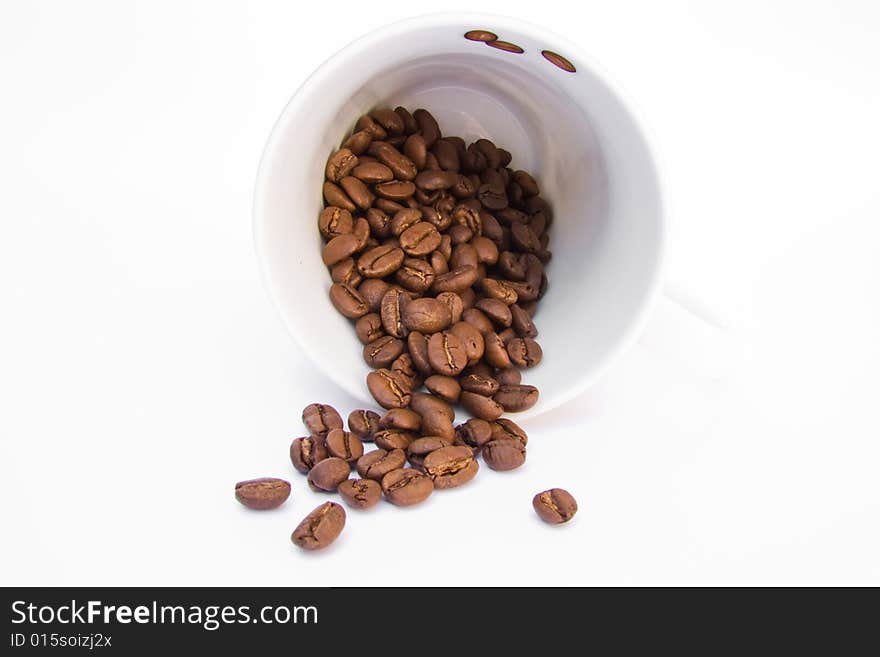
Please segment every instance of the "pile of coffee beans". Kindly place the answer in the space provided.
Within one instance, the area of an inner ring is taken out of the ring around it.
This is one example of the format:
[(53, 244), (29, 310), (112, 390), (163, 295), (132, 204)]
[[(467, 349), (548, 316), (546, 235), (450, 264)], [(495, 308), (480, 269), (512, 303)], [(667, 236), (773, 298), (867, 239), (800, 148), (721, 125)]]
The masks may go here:
[[(538, 401), (539, 389), (522, 383), (520, 370), (537, 366), (543, 356), (532, 317), (548, 285), (544, 267), (551, 255), (548, 246), (552, 211), (531, 174), (510, 168), (512, 154), (483, 138), (468, 145), (461, 138), (442, 135), (438, 123), (427, 110), (379, 109), (359, 118), (351, 134), (325, 164), (324, 207), (317, 222), (324, 241), (322, 257), (331, 274), (330, 300), (338, 311), (353, 322), (368, 366), (367, 387), (383, 412), (366, 409), (352, 410), (345, 423), (337, 410), (328, 404), (312, 403), (301, 413), (308, 435), (293, 440), (289, 455), (294, 468), (307, 476), (310, 489), (322, 493), (337, 492), (350, 509), (369, 509), (383, 499), (401, 507), (424, 502), (434, 491), (461, 486), (472, 480), (480, 470), (479, 457), (493, 471), (511, 471), (526, 462), (527, 433), (502, 413), (528, 410)], [(325, 548), (339, 536), (345, 524), (345, 509), (328, 501), (311, 512), (292, 533), (292, 542), (303, 549)], [(276, 478), (239, 482), (235, 496), (250, 509), (272, 509), (289, 497), (290, 484)], [(567, 522), (578, 509), (573, 497), (561, 488), (536, 494), (532, 505), (542, 520), (555, 524)], [(455, 405), (461, 406), (473, 417), (456, 425)], [(376, 444), (369, 452), (364, 443)]]
[[(543, 356), (532, 317), (548, 283), (543, 267), (552, 256), (548, 248), (552, 210), (540, 195), (538, 183), (528, 172), (511, 168), (511, 153), (484, 138), (469, 144), (457, 136), (443, 136), (435, 118), (423, 108), (412, 112), (401, 107), (376, 110), (359, 118), (352, 133), (326, 162), (323, 194), (326, 204), (317, 221), (324, 241), (322, 256), (331, 276), (330, 299), (339, 312), (353, 321), (356, 334), (364, 345), (363, 358), (372, 369), (366, 383), (377, 403), (386, 409), (413, 409), (417, 415), (450, 416), (444, 423), (437, 417), (428, 420), (430, 435), (453, 437), (451, 405), (459, 404), (474, 417), (493, 422), (504, 413), (528, 410), (538, 401), (539, 389), (522, 383), (520, 370), (537, 366)], [(507, 463), (518, 458), (505, 452), (497, 460)]]

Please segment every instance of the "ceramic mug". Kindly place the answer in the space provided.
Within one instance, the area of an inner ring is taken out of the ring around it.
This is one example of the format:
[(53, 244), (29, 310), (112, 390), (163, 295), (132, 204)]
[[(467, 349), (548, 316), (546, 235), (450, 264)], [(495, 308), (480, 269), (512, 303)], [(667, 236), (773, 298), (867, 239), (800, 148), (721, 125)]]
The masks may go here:
[[(328, 299), (330, 277), (322, 261), (317, 218), (323, 206), (321, 187), (326, 159), (340, 145), (360, 115), (375, 107), (426, 108), (436, 117), (444, 134), (457, 135), (469, 142), (484, 136), (514, 154), (510, 167), (531, 171), (554, 210), (549, 244), (554, 256), (546, 269), (550, 284), (534, 318), (545, 357), (539, 366), (523, 372), (523, 382), (540, 388), (540, 401), (529, 411), (513, 416), (520, 418), (545, 412), (585, 391), (637, 337), (659, 288), (665, 232), (664, 207), (655, 157), (631, 106), (574, 44), (531, 24), (505, 17), (459, 13), (422, 16), (389, 25), (358, 39), (321, 65), (296, 92), (274, 127), (260, 164), (254, 206), (256, 247), (267, 288), (290, 333), (317, 367), (354, 397), (376, 407), (366, 387), (367, 368), (351, 322), (337, 313)], [(493, 43), (473, 39), (498, 37)]]

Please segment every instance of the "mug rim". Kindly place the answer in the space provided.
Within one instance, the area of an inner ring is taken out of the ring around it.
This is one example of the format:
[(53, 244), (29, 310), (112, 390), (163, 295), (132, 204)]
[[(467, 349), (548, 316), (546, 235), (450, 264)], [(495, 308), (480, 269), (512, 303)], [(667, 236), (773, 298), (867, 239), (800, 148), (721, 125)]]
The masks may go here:
[(591, 369), (589, 374), (577, 380), (548, 404), (539, 404), (525, 412), (515, 414), (518, 419), (526, 419), (546, 413), (578, 397), (605, 375), (615, 361), (628, 351), (642, 333), (661, 290), (662, 276), (668, 249), (668, 206), (657, 148), (638, 105), (622, 89), (621, 85), (578, 46), (568, 39), (534, 23), (505, 15), (487, 13), (442, 11), (423, 14), (398, 20), (378, 27), (358, 37), (323, 61), (298, 87), (284, 107), (273, 125), (259, 161), (255, 183), (252, 209), (254, 246), (262, 282), (287, 332), (312, 364), (346, 392), (358, 399), (363, 398), (363, 391), (352, 389), (346, 378), (324, 368), (316, 354), (312, 353), (289, 321), (272, 273), (266, 246), (265, 207), (269, 174), (279, 156), (281, 130), (302, 108), (302, 100), (312, 88), (371, 45), (419, 28), (434, 27), (442, 24), (464, 26), (475, 29), (480, 25), (492, 25), (500, 33), (506, 26), (537, 41), (556, 44), (555, 48), (576, 61), (579, 67), (587, 70), (606, 87), (633, 124), (634, 131), (643, 141), (650, 172), (655, 181), (657, 200), (657, 237), (655, 241), (656, 256), (650, 279), (638, 309), (620, 336)]

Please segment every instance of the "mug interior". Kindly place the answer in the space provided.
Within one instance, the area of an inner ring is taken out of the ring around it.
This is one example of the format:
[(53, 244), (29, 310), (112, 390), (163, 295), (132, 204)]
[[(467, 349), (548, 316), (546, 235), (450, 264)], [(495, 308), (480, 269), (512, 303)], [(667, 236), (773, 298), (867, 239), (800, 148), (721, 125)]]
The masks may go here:
[[(535, 316), (545, 360), (537, 367), (523, 372), (523, 381), (541, 389), (541, 401), (520, 418), (550, 409), (586, 388), (636, 334), (657, 284), (662, 248), (662, 209), (656, 172), (645, 138), (618, 96), (586, 66), (574, 47), (529, 26), (496, 17), (433, 16), (395, 24), (359, 40), (325, 63), (301, 88), (276, 125), (261, 166), (256, 199), (257, 244), (271, 292), (288, 327), (309, 356), (350, 394), (374, 405), (364, 382), (369, 369), (360, 356), (362, 348), (350, 323), (332, 308), (327, 293), (331, 280), (320, 258), (321, 242), (315, 223), (322, 207), (321, 186), (326, 159), (348, 135), (358, 117), (374, 107), (426, 108), (437, 118), (443, 134), (458, 135), (470, 142), (484, 136), (512, 153), (511, 168), (531, 171), (554, 212), (549, 245), (554, 257), (546, 268), (549, 286)], [(521, 54), (500, 50), (462, 36), (471, 29), (487, 29), (524, 50)], [(561, 69), (540, 54), (545, 48), (560, 52), (578, 69), (574, 73)]]

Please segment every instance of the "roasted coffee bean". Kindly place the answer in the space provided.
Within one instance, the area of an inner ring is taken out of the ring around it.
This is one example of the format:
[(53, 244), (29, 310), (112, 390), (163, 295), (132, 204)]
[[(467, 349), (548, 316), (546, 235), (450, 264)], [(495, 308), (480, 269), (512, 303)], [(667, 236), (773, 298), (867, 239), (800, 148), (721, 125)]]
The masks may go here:
[(445, 292), (437, 295), (436, 299), (444, 304), (449, 309), (450, 315), (450, 322), (454, 324), (460, 321), (463, 310), (463, 303), (460, 295), (452, 292)]
[(398, 212), (406, 207), (406, 206), (391, 200), (382, 198), (377, 198), (374, 204), (376, 208), (381, 210), (389, 215), (393, 217)]
[(510, 282), (490, 278), (486, 278), (481, 281), (481, 286), (485, 295), (489, 298), (497, 299), (507, 305), (511, 305), (517, 302), (517, 293), (513, 286)]
[(425, 387), (432, 393), (449, 403), (457, 403), (461, 390), (461, 386), (455, 378), (449, 376), (439, 375), (431, 375), (425, 381)]
[(513, 179), (522, 189), (524, 195), (529, 196), (537, 196), (540, 192), (537, 184), (533, 177), (528, 173), (522, 170), (514, 171)]
[(469, 323), (464, 321), (454, 324), (449, 330), (458, 337), (462, 342), (464, 346), (469, 365), (474, 365), (483, 357), (485, 345), (483, 335), (476, 327)]
[(448, 330), (439, 333), (435, 333), (430, 337), (428, 345), (428, 358), (432, 367), (437, 373), (452, 376), (456, 375), (462, 371), (467, 364), (468, 358), (464, 345), (456, 335)]
[(546, 248), (544, 242), (540, 240), (546, 233), (547, 223), (546, 215), (541, 212), (533, 214), (529, 221), (528, 226), (537, 237), (539, 238), (539, 243), (542, 248)]
[[(428, 416), (435, 415), (439, 415), (444, 417), (450, 421), (454, 421), (455, 415), (453, 407), (436, 396), (426, 393), (416, 392), (412, 394), (411, 407), (413, 410), (421, 415), (423, 419)], [(427, 435), (435, 435), (433, 434), (424, 434)]]
[(424, 376), (430, 376), (433, 370), (428, 359), (428, 338), (420, 332), (416, 331), (411, 331), (407, 338), (407, 348), (416, 369)]
[(488, 397), (492, 396), (499, 390), (499, 383), (493, 378), (474, 373), (469, 373), (461, 377), (460, 381), (461, 389), (465, 391)]
[(421, 469), (426, 456), (439, 449), (452, 445), (452, 440), (438, 436), (423, 436), (413, 441), (407, 449), (407, 458), (412, 466)]
[(366, 211), (366, 217), (373, 235), (380, 238), (388, 237), (391, 233), (391, 215), (377, 207), (372, 207)]
[(432, 252), (440, 245), (441, 237), (436, 227), (430, 223), (425, 221), (421, 221), (406, 229), (400, 236), (400, 246), (409, 256), (425, 256)]
[(325, 439), (330, 430), (344, 427), (343, 426), (342, 418), (334, 407), (326, 404), (312, 403), (305, 407), (302, 413), (302, 420), (309, 433), (313, 436), (318, 436), (321, 440)]
[(358, 474), (362, 477), (380, 481), (384, 475), (393, 470), (404, 467), (406, 460), (406, 456), (404, 450), (399, 448), (388, 450), (380, 448), (363, 455), (358, 461), (356, 466)]
[(501, 226), (495, 217), (491, 214), (484, 210), (481, 210), (480, 217), (481, 217), (482, 235), (491, 241), (496, 245), (496, 249), (500, 249), (503, 239), (503, 231)]
[(386, 498), (390, 502), (398, 506), (410, 506), (424, 501), (430, 496), (434, 489), (434, 485), (432, 479), (417, 470), (411, 469), (398, 469), (390, 472), (382, 478), (381, 485)]
[(394, 108), (394, 112), (401, 118), (404, 128), (404, 133), (410, 135), (418, 131), (418, 125), (410, 112), (406, 108), (399, 106)]
[(489, 421), (499, 418), (504, 413), (504, 408), (492, 398), (471, 392), (463, 391), (460, 396), (460, 404), (473, 416)]
[(346, 194), (341, 187), (329, 181), (325, 181), (322, 190), (324, 198), (328, 206), (336, 206), (354, 213), (357, 207)]
[(497, 325), (501, 327), (510, 327), (512, 322), (512, 317), (510, 308), (504, 302), (494, 298), (488, 298), (477, 301), (476, 308), (482, 312), (488, 317)]
[(516, 281), (521, 281), (525, 280), (527, 268), (527, 261), (525, 255), (508, 251), (499, 254), (498, 267), (499, 272), (505, 276), (505, 278)]
[(353, 233), (345, 233), (332, 238), (324, 246), (322, 250), (322, 259), (325, 265), (331, 266), (355, 254), (362, 247), (359, 237)]
[(353, 258), (347, 258), (332, 266), (331, 271), (331, 280), (335, 283), (346, 283), (356, 288), (364, 278), (357, 269)]
[(524, 310), (517, 304), (510, 305), (511, 319), (511, 325), (518, 336), (523, 337), (533, 338), (538, 335), (538, 331), (533, 322), (528, 312)]
[[(418, 169), (413, 161), (389, 143), (379, 141), (371, 144), (368, 150), (369, 154), (375, 157), (382, 163), (391, 169), (398, 181), (405, 182), (411, 181), (416, 177)], [(391, 196), (386, 196), (387, 199), (398, 200)], [(405, 194), (404, 197), (412, 194), (412, 192)]]
[(513, 421), (507, 418), (500, 418), (490, 423), (491, 436), (491, 440), (514, 440), (520, 443), (524, 447), (528, 444), (528, 434), (517, 424)]
[(537, 300), (539, 293), (539, 287), (528, 282), (524, 281), (505, 281), (505, 284), (513, 290), (517, 295), (517, 300), (514, 302), (518, 303), (522, 306), (524, 302)]
[(296, 470), (304, 474), (308, 473), (314, 465), (328, 457), (328, 453), (322, 442), (322, 438), (309, 436), (295, 439), (292, 443), (289, 451), (291, 460)]
[(330, 299), (334, 306), (341, 314), (350, 319), (358, 319), (369, 312), (369, 308), (366, 302), (360, 295), (355, 288), (347, 284), (333, 284), (330, 289)]
[(386, 182), (394, 179), (394, 175), (390, 168), (380, 162), (370, 162), (366, 163), (361, 163), (352, 170), (351, 175), (368, 184)]
[(421, 294), (425, 292), (435, 283), (437, 279), (431, 266), (423, 260), (415, 258), (406, 258), (401, 266), (395, 273), (395, 279), (400, 286), (416, 294)]
[(415, 367), (411, 357), (408, 353), (403, 353), (393, 362), (390, 369), (402, 377), (403, 381), (407, 385), (409, 390), (414, 390), (420, 387), (422, 383), (422, 378)]
[(346, 176), (338, 182), (347, 195), (357, 206), (363, 210), (370, 208), (375, 198), (374, 194), (370, 190), (365, 183), (353, 176)]
[(428, 257), (428, 262), (436, 275), (447, 273), (449, 270), (448, 263), (441, 253), (434, 251)]
[(426, 166), (427, 149), (424, 138), (421, 134), (411, 134), (406, 140), (403, 147), (404, 154), (408, 158), (415, 164), (418, 170), (423, 170)]
[(365, 152), (369, 146), (373, 138), (371, 132), (364, 130), (360, 130), (355, 132), (343, 143), (342, 148), (346, 148), (355, 154), (359, 156)]
[(435, 489), (444, 489), (456, 487), (464, 484), (473, 479), (479, 470), (479, 466), (473, 456), (472, 450), (465, 446), (449, 446), (431, 451), (424, 459), (422, 469), (433, 481)]
[(455, 428), (455, 443), (465, 445), (469, 447), (476, 452), (481, 451), (483, 445), (492, 440), (492, 428), (488, 421), (478, 418), (472, 418)]
[(389, 135), (399, 135), (404, 133), (404, 124), (402, 119), (394, 110), (387, 108), (381, 108), (370, 111), (370, 116), (385, 129)]
[[(472, 239), (471, 245), (476, 251), (479, 263), (490, 265), (494, 265), (498, 262), (499, 254), (497, 246), (493, 241), (486, 237), (478, 236)], [(482, 220), (479, 222), (482, 224)]]
[(508, 342), (506, 347), (511, 361), (516, 367), (523, 368), (530, 368), (539, 364), (542, 358), (542, 350), (539, 344), (531, 338), (518, 338), (513, 339)]
[(488, 165), (486, 157), (475, 144), (472, 144), (467, 147), (465, 155), (462, 159), (462, 164), (465, 171), (475, 173), (479, 173), (486, 169)]
[(363, 443), (349, 432), (342, 429), (334, 429), (327, 434), (325, 445), (327, 451), (330, 456), (340, 458), (349, 463), (353, 463), (359, 459), (363, 454)]
[(492, 440), (484, 445), (481, 453), (484, 461), (492, 469), (498, 471), (506, 471), (514, 469), (521, 466), (525, 462), (526, 454), (526, 449), (520, 442), (513, 440)]
[(475, 184), (469, 177), (459, 174), (457, 181), (450, 189), (451, 195), (457, 199), (465, 199), (474, 197), (477, 191)]
[(511, 359), (503, 342), (499, 336), (495, 333), (490, 331), (483, 334), (485, 345), (484, 359), (490, 366), (500, 369), (508, 368), (511, 364)]
[(381, 308), (381, 300), (390, 287), (387, 282), (377, 279), (367, 279), (360, 284), (357, 289), (359, 293), (368, 305), (371, 312), (379, 312)]
[(477, 251), (471, 244), (465, 243), (455, 245), (452, 249), (451, 255), (449, 259), (450, 268), (456, 269), (464, 267), (472, 267), (476, 268), (480, 263)]
[(455, 185), (458, 181), (458, 176), (456, 173), (439, 169), (433, 170), (423, 170), (416, 176), (415, 181), (416, 186), (421, 190), (429, 191), (444, 190), (448, 189)]
[(495, 327), (491, 321), (482, 311), (477, 308), (469, 308), (462, 313), (462, 320), (466, 323), (471, 325), (481, 333), (493, 332)]
[(511, 235), (515, 246), (521, 251), (531, 253), (535, 253), (541, 250), (541, 245), (539, 239), (532, 230), (528, 224), (522, 224), (516, 223), (511, 225)]
[(496, 212), (495, 211), (495, 216), (500, 222), (508, 227), (510, 227), (515, 224), (519, 224), (524, 225), (528, 223), (530, 215), (520, 210), (508, 207)]
[(524, 197), (522, 189), (517, 182), (511, 182), (507, 187), (507, 193), (510, 206), (521, 207)]
[(348, 462), (340, 458), (331, 456), (315, 464), (308, 473), (308, 483), (310, 488), (317, 492), (328, 492), (335, 491), (337, 487), (340, 483), (348, 478), (350, 470), (350, 466)]
[(387, 409), (408, 406), (411, 400), (411, 395), (407, 385), (399, 374), (387, 369), (379, 369), (367, 375), (367, 385), (372, 395), (381, 406)]
[(371, 442), (373, 439), (373, 433), (379, 429), (379, 414), (373, 411), (369, 410), (358, 409), (351, 412), (348, 417), (348, 426), (351, 433), (363, 442)]
[(520, 385), (509, 385), (501, 386), (494, 396), (495, 401), (501, 404), (506, 412), (519, 412), (527, 410), (534, 406), (537, 402), (539, 397), (539, 391), (535, 386), (519, 384)]
[(404, 251), (400, 248), (395, 247), (391, 245), (381, 245), (367, 251), (360, 256), (357, 263), (358, 270), (366, 277), (371, 278), (383, 278), (391, 274), (401, 266), (405, 257)]
[(383, 326), (388, 334), (398, 338), (402, 338), (406, 337), (408, 331), (403, 320), (406, 306), (410, 300), (407, 294), (395, 287), (391, 287), (382, 298), (380, 314)]
[(387, 411), (381, 418), (378, 425), (383, 429), (398, 429), (410, 431), (417, 431), (421, 423), (421, 416), (414, 411), (408, 408), (395, 408)]
[(426, 297), (409, 301), (404, 308), (403, 321), (407, 328), (412, 331), (418, 331), (425, 334), (438, 332), (448, 327), (451, 322), (451, 314), (449, 308), (441, 301), (434, 298)]
[(342, 148), (331, 155), (328, 159), (325, 170), (325, 174), (327, 179), (333, 182), (338, 182), (352, 171), (358, 165), (358, 158), (353, 152), (346, 148)]
[(260, 478), (238, 482), (235, 486), (235, 497), (242, 505), (255, 510), (266, 510), (276, 508), (285, 502), (290, 495), (291, 487), (289, 482), (276, 478)]
[(371, 508), (381, 500), (382, 492), (380, 484), (372, 479), (348, 479), (339, 485), (337, 491), (348, 506), (361, 510)]
[(570, 493), (561, 488), (554, 488), (541, 492), (534, 496), (532, 504), (535, 511), (543, 521), (552, 524), (559, 524), (567, 522), (576, 514), (578, 507), (576, 501)]
[(303, 549), (312, 550), (325, 548), (338, 538), (344, 528), (346, 517), (344, 509), (338, 504), (333, 502), (326, 502), (308, 514), (292, 533), (291, 539), (294, 544)]
[(453, 245), (460, 245), (468, 242), (473, 238), (474, 233), (471, 229), (464, 225), (456, 224), (449, 228), (448, 233), (451, 239)]
[(416, 433), (399, 429), (381, 429), (374, 434), (374, 441), (378, 447), (389, 451), (397, 449), (401, 449), (405, 450), (413, 440), (417, 437)]
[(404, 200), (412, 196), (415, 190), (415, 186), (412, 182), (396, 180), (375, 185), (375, 192), (381, 197), (397, 201)]
[(499, 167), (501, 158), (497, 148), (494, 143), (487, 139), (483, 138), (475, 141), (473, 145), (486, 157), (487, 166), (493, 169)]
[(366, 363), (371, 367), (376, 369), (390, 366), (393, 361), (404, 352), (404, 344), (402, 340), (389, 335), (385, 335), (366, 345), (363, 350), (363, 356)]
[(487, 363), (481, 361), (472, 366), (469, 366), (463, 373), (463, 375), (475, 374), (484, 377), (494, 378), (494, 368)]
[(477, 281), (478, 275), (476, 267), (467, 266), (451, 270), (445, 274), (435, 277), (433, 281), (433, 290), (438, 293), (443, 292), (455, 292), (459, 293), (470, 287)]
[(530, 301), (520, 301), (518, 304), (529, 316), (533, 318), (535, 313), (537, 309), (537, 300)]
[(498, 382), (500, 386), (511, 385), (517, 385), (521, 383), (522, 377), (521, 372), (517, 369), (513, 367), (509, 367), (507, 368), (501, 369), (496, 372), (494, 377)]
[(514, 332), (512, 328), (506, 328), (498, 333), (499, 337), (505, 346), (507, 345), (509, 341), (516, 337), (516, 333)]
[[(449, 228), (452, 220), (450, 214), (445, 214), (434, 207), (423, 204), (420, 208), (423, 220), (435, 226), (438, 231), (444, 231)], [(448, 260), (448, 253), (444, 253), (444, 240), (451, 248), (451, 238), (441, 234), (441, 242), (438, 249)]]
[(435, 118), (425, 109), (417, 109), (413, 114), (422, 135), (428, 148), (432, 147), (433, 145), (441, 136), (440, 128)]
[(355, 331), (358, 338), (365, 345), (378, 339), (385, 335), (380, 316), (376, 313), (370, 313), (358, 319), (355, 324)]
[(441, 168), (447, 171), (458, 172), (460, 168), (460, 164), (459, 160), (458, 151), (455, 145), (443, 139), (439, 139), (433, 146), (431, 151), (435, 156)]
[(485, 208), (490, 211), (497, 211), (508, 207), (508, 202), (506, 191), (503, 187), (491, 184), (483, 184), (478, 187), (476, 195), (478, 199)]
[(388, 134), (381, 126), (368, 115), (362, 115), (355, 124), (355, 131), (365, 130), (369, 132), (374, 140), (383, 140), (387, 138)]
[(399, 237), (402, 233), (422, 220), (422, 215), (421, 210), (412, 208), (404, 208), (394, 213), (390, 226), (392, 235)]
[(350, 211), (339, 207), (330, 206), (323, 209), (319, 216), (319, 229), (323, 237), (328, 240), (338, 236), (352, 232), (354, 221)]

